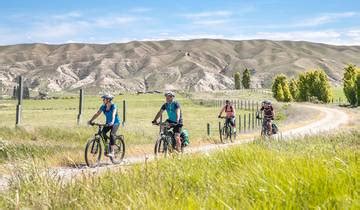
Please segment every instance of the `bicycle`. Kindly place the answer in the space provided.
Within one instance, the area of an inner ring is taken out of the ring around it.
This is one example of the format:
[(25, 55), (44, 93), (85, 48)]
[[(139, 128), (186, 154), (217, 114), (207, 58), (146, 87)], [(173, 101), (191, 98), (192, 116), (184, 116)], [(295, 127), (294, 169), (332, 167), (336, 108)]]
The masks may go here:
[[(98, 126), (98, 131), (87, 143), (85, 149), (85, 161), (88, 167), (95, 167), (99, 165), (101, 159), (102, 149), (102, 144), (104, 147), (104, 155), (106, 156), (110, 151), (110, 142), (108, 141), (110, 137), (103, 135), (102, 130), (107, 125), (105, 124), (93, 123), (90, 125), (94, 126)], [(122, 135), (117, 135), (115, 141), (115, 150), (114, 152), (115, 156), (113, 157), (109, 157), (112, 163), (114, 164), (119, 163), (123, 160), (125, 153), (125, 149), (124, 136)]]
[[(154, 125), (156, 125), (160, 126), (160, 137), (156, 140), (154, 148), (154, 152), (155, 156), (157, 156), (161, 154), (165, 155), (163, 156), (165, 157), (174, 152), (176, 147), (176, 141), (174, 135), (173, 129), (172, 128), (178, 124), (176, 124), (167, 122), (164, 122), (160, 123), (154, 123)], [(181, 153), (183, 153), (186, 146), (181, 136)]]
[(229, 138), (232, 143), (236, 138), (236, 128), (234, 132), (234, 128), (230, 125), (230, 119), (229, 119), (226, 117), (218, 117), (221, 119), (225, 119), (225, 120), (224, 124), (222, 128), (221, 127), (219, 131), (220, 137), (220, 139), (222, 143), (226, 143), (226, 142)]
[[(261, 136), (264, 137), (270, 137), (274, 134), (273, 132), (275, 131), (273, 131), (270, 133), (269, 124), (268, 126), (268, 121), (272, 120), (268, 118), (263, 118), (258, 116), (258, 114), (257, 114), (256, 118), (262, 120)], [(270, 127), (271, 125), (273, 128), (273, 123), (270, 123)]]

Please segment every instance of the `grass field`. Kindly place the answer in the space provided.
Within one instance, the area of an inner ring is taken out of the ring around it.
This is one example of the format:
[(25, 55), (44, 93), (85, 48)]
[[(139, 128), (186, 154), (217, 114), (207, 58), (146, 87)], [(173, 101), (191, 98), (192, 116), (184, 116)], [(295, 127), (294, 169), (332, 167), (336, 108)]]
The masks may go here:
[[(78, 109), (78, 98), (65, 97), (64, 99), (48, 100), (24, 100), (23, 107), (23, 121), (21, 127), (16, 129), (14, 128), (15, 120), (15, 112), (16, 102), (13, 100), (4, 100), (0, 101), (0, 111), (2, 118), (0, 125), (0, 145), (2, 149), (0, 152), (0, 163), (4, 163), (14, 161), (20, 161), (28, 158), (28, 156), (46, 159), (48, 163), (56, 165), (76, 165), (84, 162), (83, 154), (85, 143), (97, 130), (95, 127), (86, 126), (86, 122), (99, 108), (102, 102), (98, 96), (86, 96), (84, 104), (85, 107), (82, 126), (76, 126), (76, 120)], [(126, 100), (127, 107), (126, 126), (120, 128), (120, 133), (124, 134), (127, 147), (127, 152), (133, 148), (132, 145), (140, 146), (138, 145), (152, 145), (155, 141), (158, 135), (158, 127), (152, 125), (151, 122), (159, 109), (164, 102), (164, 97), (160, 94), (133, 95), (129, 94), (121, 96), (117, 96), (114, 101), (120, 107), (118, 111), (122, 119), (122, 100)], [(181, 103), (184, 120), (185, 128), (189, 130), (190, 136), (192, 143), (207, 141), (214, 141), (218, 140), (218, 134), (217, 130), (219, 120), (217, 116), (219, 112), (219, 108), (208, 106), (201, 106), (194, 103), (189, 99), (180, 95), (176, 98)], [(206, 131), (206, 124), (211, 123), (212, 136), (208, 137)], [(238, 111), (238, 114), (243, 113), (249, 113), (246, 111)], [(98, 121), (104, 121), (103, 117)], [(279, 114), (280, 118), (284, 116)]]
[(64, 183), (52, 177), (41, 172), (42, 165), (37, 163), (27, 165), (27, 169), (22, 168), (14, 178), (10, 190), (2, 193), (0, 204), (1, 208), (24, 208), (87, 209), (119, 208), (144, 209), (227, 209), (231, 208), (244, 209), (360, 209), (360, 166), (359, 159), (360, 135), (358, 131), (330, 136), (318, 136), (288, 141), (256, 142), (227, 150), (217, 152), (210, 156), (200, 154), (193, 156), (176, 157), (172, 159), (165, 159), (135, 166), (116, 172), (110, 172), (98, 177), (92, 177), (83, 176), (80, 180)]

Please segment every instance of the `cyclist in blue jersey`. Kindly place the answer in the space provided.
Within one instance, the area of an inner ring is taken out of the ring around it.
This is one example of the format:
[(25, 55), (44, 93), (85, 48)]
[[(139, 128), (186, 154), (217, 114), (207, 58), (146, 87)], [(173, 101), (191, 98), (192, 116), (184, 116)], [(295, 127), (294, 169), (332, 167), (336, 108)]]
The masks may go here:
[(101, 96), (103, 103), (99, 109), (94, 115), (89, 122), (89, 124), (93, 124), (93, 121), (103, 112), (106, 118), (106, 125), (103, 129), (102, 131), (104, 135), (105, 136), (110, 130), (110, 151), (108, 155), (107, 153), (107, 156), (112, 157), (114, 157), (115, 141), (116, 137), (116, 133), (118, 129), (120, 124), (120, 120), (118, 115), (117, 112), (117, 107), (116, 105), (112, 103), (113, 96), (108, 94)]
[(160, 110), (157, 114), (152, 122), (154, 124), (156, 124), (158, 119), (159, 119), (163, 112), (166, 110), (168, 117), (167, 122), (172, 123), (176, 124), (177, 125), (173, 126), (173, 130), (175, 135), (176, 145), (176, 149), (179, 153), (181, 150), (181, 140), (180, 136), (181, 130), (183, 126), (182, 113), (181, 114), (180, 104), (176, 101), (174, 100), (175, 96), (176, 95), (172, 92), (170, 91), (165, 93), (166, 101), (166, 103), (162, 105), (161, 109)]

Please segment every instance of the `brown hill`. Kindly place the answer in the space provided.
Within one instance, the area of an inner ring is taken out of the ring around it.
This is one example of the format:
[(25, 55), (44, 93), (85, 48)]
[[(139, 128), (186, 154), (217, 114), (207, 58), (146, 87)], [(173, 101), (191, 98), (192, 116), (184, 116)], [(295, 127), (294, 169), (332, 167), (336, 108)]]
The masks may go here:
[(253, 76), (252, 86), (257, 87), (261, 86), (270, 87), (273, 76), (279, 73), (284, 73), (289, 76), (293, 76), (305, 70), (313, 68), (320, 68), (324, 69), (333, 83), (338, 84), (341, 80), (343, 69), (348, 62), (360, 65), (360, 46), (337, 46), (306, 42), (257, 40), (239, 41), (200, 39), (185, 41), (147, 41), (141, 42), (137, 41), (121, 44), (69, 44), (57, 45), (35, 44), (26, 44), (6, 46), (0, 46), (0, 78), (8, 89), (12, 87), (18, 75), (24, 75), (25, 83), (35, 90), (43, 89), (56, 91), (61, 90), (72, 90), (81, 87), (89, 89), (109, 89), (123, 91), (140, 91), (170, 89), (183, 89), (195, 91), (211, 90), (233, 88), (233, 82), (232, 75), (237, 71), (241, 71), (245, 68), (250, 68)]

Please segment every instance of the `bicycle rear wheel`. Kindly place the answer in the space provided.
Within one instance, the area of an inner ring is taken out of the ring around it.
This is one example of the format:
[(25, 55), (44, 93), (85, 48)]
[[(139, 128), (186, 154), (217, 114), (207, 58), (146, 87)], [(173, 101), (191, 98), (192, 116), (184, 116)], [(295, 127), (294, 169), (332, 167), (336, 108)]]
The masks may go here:
[(97, 167), (100, 162), (102, 151), (102, 146), (99, 138), (92, 138), (94, 139), (90, 139), (86, 145), (85, 152), (85, 161), (88, 167)]
[(110, 157), (110, 161), (111, 160), (113, 164), (119, 163), (123, 160), (125, 153), (125, 149), (124, 136), (122, 135), (118, 136), (117, 136), (115, 140), (115, 147), (114, 152), (115, 156), (114, 157)]

